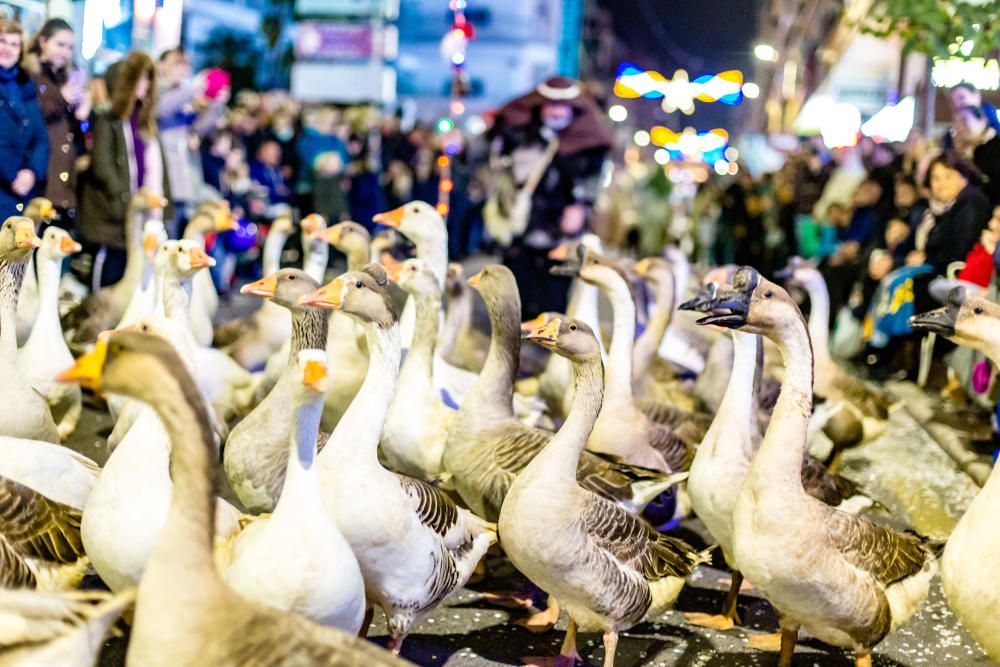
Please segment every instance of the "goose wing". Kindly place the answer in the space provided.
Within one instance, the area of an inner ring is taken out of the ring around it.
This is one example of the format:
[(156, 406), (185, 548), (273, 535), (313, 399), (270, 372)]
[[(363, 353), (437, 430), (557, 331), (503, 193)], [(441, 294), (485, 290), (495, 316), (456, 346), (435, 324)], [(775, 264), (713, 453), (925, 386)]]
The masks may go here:
[(677, 481), (670, 476), (659, 471), (626, 463), (617, 456), (585, 450), (582, 454), (577, 472), (577, 480), (583, 488), (621, 504), (635, 505), (635, 511), (640, 511), (652, 498), (670, 488)]
[(0, 534), (0, 594), (4, 589), (27, 588), (34, 588), (36, 584), (36, 579), (32, 571), (23, 558), (14, 548), (2, 534)]
[(933, 556), (936, 546), (923, 537), (911, 532), (899, 532), (853, 515), (831, 509), (825, 525), (828, 537), (844, 558), (857, 567), (869, 573), (882, 584), (887, 586), (918, 573)]
[(0, 476), (0, 533), (10, 542), (11, 546), (24, 555), (62, 563), (73, 563), (84, 554), (80, 533), (81, 511), (53, 501), (26, 486)]
[(844, 398), (860, 409), (864, 416), (884, 420), (888, 419), (888, 410), (893, 402), (891, 395), (884, 390), (869, 385), (837, 365), (835, 376), (833, 381), (836, 388)]
[(652, 420), (660, 424), (676, 429), (686, 424), (690, 424), (689, 428), (698, 429), (692, 433), (700, 432), (699, 441), (711, 425), (714, 416), (708, 414), (696, 412), (690, 412), (666, 403), (644, 399), (639, 399), (636, 403), (641, 411)]
[(656, 581), (668, 577), (687, 577), (697, 564), (707, 561), (707, 554), (697, 552), (684, 541), (658, 533), (647, 523), (622, 509), (610, 501), (592, 494), (582, 509), (580, 517), (583, 528), (592, 542), (619, 562), (639, 572), (649, 581)]
[(801, 478), (803, 487), (809, 495), (834, 508), (848, 498), (863, 493), (860, 487), (856, 482), (831, 472), (825, 465), (813, 456), (806, 454), (803, 459)]
[(650, 446), (660, 452), (670, 469), (675, 472), (689, 469), (693, 459), (694, 451), (682, 437), (676, 433), (672, 429), (661, 424), (650, 423), (647, 432)]
[(412, 507), (422, 524), (426, 526), (442, 537), (446, 537), (459, 522), (458, 506), (440, 489), (420, 480), (404, 476), (398, 475), (401, 486), (412, 503)]

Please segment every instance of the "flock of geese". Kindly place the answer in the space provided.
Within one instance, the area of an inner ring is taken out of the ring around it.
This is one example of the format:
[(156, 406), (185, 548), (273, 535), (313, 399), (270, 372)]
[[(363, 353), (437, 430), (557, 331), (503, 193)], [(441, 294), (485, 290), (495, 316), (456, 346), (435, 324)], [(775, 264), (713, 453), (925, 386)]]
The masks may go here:
[[(858, 667), (870, 665), (872, 648), (921, 609), (939, 564), (947, 600), (989, 657), (1000, 661), (1000, 594), (989, 583), (1000, 571), (995, 509), (1000, 482), (991, 478), (945, 545), (857, 515), (875, 502), (836, 470), (840, 452), (884, 430), (890, 398), (848, 375), (828, 354), (829, 301), (819, 272), (795, 261), (784, 277), (809, 294), (809, 323), (787, 291), (746, 266), (717, 268), (688, 290), (689, 267), (678, 253), (639, 261), (613, 260), (589, 237), (555, 250), (556, 272), (574, 277), (568, 313), (547, 313), (523, 324), (518, 286), (508, 268), (492, 264), (467, 279), (448, 259), (446, 225), (432, 206), (416, 201), (374, 218), (393, 231), (374, 236), (353, 221), (329, 226), (316, 214), (301, 220), (302, 268), (280, 268), (284, 244), (297, 229), (288, 218), (276, 220), (262, 249), (264, 277), (240, 290), (265, 300), (252, 315), (212, 328), (219, 304), (207, 272), (206, 234), (232, 228), (228, 205), (212, 201), (198, 209), (181, 240), (169, 240), (154, 211), (166, 202), (141, 190), (131, 198), (126, 230), (127, 268), (120, 282), (71, 305), (60, 297), (61, 264), (80, 246), (57, 226), (38, 231), (54, 215), (51, 203), (39, 198), (0, 230), (0, 665), (93, 665), (108, 632), (129, 625), (129, 665), (393, 665), (412, 627), (483, 570), (486, 553), (501, 553), (549, 598), (548, 608), (523, 621), (532, 631), (550, 630), (564, 609), (570, 620), (560, 655), (538, 664), (574, 664), (578, 631), (603, 633), (606, 667), (612, 666), (619, 634), (671, 607), (692, 570), (712, 557), (667, 533), (680, 517), (699, 516), (734, 575), (718, 614), (687, 614), (688, 622), (721, 630), (740, 624), (736, 601), (745, 579), (774, 606), (781, 633), (751, 636), (751, 645), (780, 652), (779, 665), (790, 666), (798, 630), (855, 653)], [(914, 327), (932, 330), (1000, 362), (1000, 306), (956, 290), (944, 308), (915, 318)], [(61, 444), (77, 429), (84, 396), (110, 411), (114, 424), (104, 468)], [(710, 344), (705, 368), (696, 383), (660, 356), (671, 333)], [(539, 375), (522, 377), (519, 362), (524, 339), (551, 353)], [(364, 640), (376, 606), (386, 617), (388, 652)], [(330, 246), (347, 256), (347, 273), (325, 282)], [(809, 443), (820, 429), (834, 442), (826, 461), (809, 455)], [(490, 318), (490, 335), (475, 329), (472, 316), (477, 292)], [(401, 235), (415, 246), (415, 256), (400, 262), (392, 256)], [(612, 307), (610, 338), (601, 329), (600, 295)], [(222, 474), (238, 500), (238, 507), (218, 495)], [(697, 328), (675, 311), (698, 311)], [(79, 585), (95, 574), (106, 587)]]

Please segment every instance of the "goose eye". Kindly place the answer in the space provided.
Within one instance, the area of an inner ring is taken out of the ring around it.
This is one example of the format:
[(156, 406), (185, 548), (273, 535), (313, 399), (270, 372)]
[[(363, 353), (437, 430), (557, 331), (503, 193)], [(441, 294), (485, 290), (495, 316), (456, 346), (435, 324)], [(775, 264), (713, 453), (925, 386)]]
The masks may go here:
[(577, 325), (573, 324), (572, 323), (569, 327), (569, 330), (572, 331), (576, 331), (577, 329)]
[(974, 313), (978, 315), (983, 313), (983, 308), (981, 307), (975, 307), (974, 312)]
[(294, 275), (290, 275), (289, 277), (288, 275), (288, 280), (294, 280), (296, 279)]
[(356, 289), (357, 288), (361, 288), (363, 287), (363, 283), (361, 281), (357, 281), (355, 284)]
[(763, 293), (764, 298), (770, 299), (773, 295), (772, 291), (771, 290), (767, 290)]

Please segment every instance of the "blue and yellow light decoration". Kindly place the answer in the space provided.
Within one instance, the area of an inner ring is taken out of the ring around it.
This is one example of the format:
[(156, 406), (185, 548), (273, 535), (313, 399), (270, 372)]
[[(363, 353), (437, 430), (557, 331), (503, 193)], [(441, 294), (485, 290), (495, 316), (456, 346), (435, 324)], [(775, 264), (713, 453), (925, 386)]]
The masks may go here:
[(664, 111), (670, 112), (679, 111), (685, 114), (693, 114), (696, 101), (711, 103), (717, 102), (728, 105), (737, 105), (742, 103), (744, 78), (740, 70), (729, 70), (715, 74), (704, 74), (692, 80), (684, 69), (678, 69), (670, 80), (657, 71), (643, 69), (632, 63), (625, 62), (619, 66), (614, 87), (614, 95), (623, 98), (632, 99), (641, 97), (647, 99), (661, 99)]

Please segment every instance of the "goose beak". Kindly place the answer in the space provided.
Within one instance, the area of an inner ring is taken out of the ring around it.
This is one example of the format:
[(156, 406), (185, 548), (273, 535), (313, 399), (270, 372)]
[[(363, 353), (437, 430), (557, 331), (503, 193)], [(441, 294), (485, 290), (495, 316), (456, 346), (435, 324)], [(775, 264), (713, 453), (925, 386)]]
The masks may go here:
[(405, 208), (401, 206), (391, 211), (379, 213), (374, 216), (372, 221), (383, 224), (394, 229), (400, 229), (404, 218)]
[(575, 277), (579, 276), (587, 250), (582, 244), (577, 247), (577, 255), (575, 259), (568, 256), (565, 262), (561, 264), (553, 266), (549, 271), (551, 275), (558, 276)]
[(57, 382), (78, 384), (82, 387), (96, 391), (100, 388), (103, 365), (107, 355), (108, 341), (111, 331), (106, 331), (101, 334), (92, 350), (76, 360), (73, 366), (59, 374), (56, 378)]
[(215, 267), (216, 261), (212, 258), (201, 248), (193, 248), (189, 250), (189, 255), (190, 265), (192, 269), (197, 269)]
[(382, 257), (380, 258), (380, 262), (386, 272), (388, 278), (393, 282), (398, 283), (405, 263), (399, 261), (389, 253), (387, 253)]
[(480, 272), (468, 278), (467, 284), (474, 289), (479, 290), (480, 282), (481, 282), (482, 270)]
[(238, 228), (238, 222), (231, 212), (225, 211), (216, 216), (215, 225), (215, 231), (218, 232), (232, 231)]
[(955, 324), (957, 317), (958, 309), (950, 305), (911, 317), (909, 321), (911, 327), (917, 330), (922, 330), (935, 333), (947, 337), (953, 337), (955, 334)]
[(716, 297), (718, 290), (718, 283), (709, 283), (693, 298), (680, 304), (678, 309), (688, 311), (709, 312), (712, 300)]
[(525, 337), (529, 340), (547, 348), (555, 347), (558, 342), (559, 332), (559, 328), (561, 323), (560, 319), (556, 318), (531, 332)]
[(713, 325), (733, 329), (740, 328), (746, 324), (749, 311), (749, 303), (752, 292), (747, 293), (741, 290), (729, 289), (719, 289), (714, 298), (707, 300), (700, 312), (709, 312), (713, 313), (696, 321), (698, 325)]
[(650, 269), (651, 263), (651, 258), (644, 258), (634, 265), (634, 269), (635, 273), (645, 280), (648, 276), (648, 273)]
[(143, 234), (143, 249), (146, 256), (149, 261), (153, 261), (158, 247), (159, 241), (155, 232), (148, 231)]
[(300, 224), (303, 231), (309, 239), (313, 239), (325, 227), (319, 223), (318, 216), (315, 214), (310, 214), (303, 218)]
[(44, 202), (40, 208), (39, 213), (40, 217), (45, 220), (50, 221), (56, 219), (58, 215), (56, 210), (51, 202)]
[(549, 259), (554, 261), (563, 262), (567, 261), (570, 257), (570, 244), (565, 242), (564, 242), (549, 251), (548, 256)]
[(17, 248), (24, 249), (38, 248), (41, 244), (41, 240), (37, 235), (34, 228), (34, 223), (28, 219), (24, 219), (16, 224), (15, 231), (15, 244)]
[(322, 240), (333, 246), (337, 246), (340, 242), (342, 235), (342, 228), (340, 224), (338, 224), (320, 231), (315, 234), (315, 238)]
[(161, 209), (165, 208), (168, 202), (167, 202), (166, 198), (156, 193), (148, 192), (146, 195), (146, 204), (149, 209)]
[(780, 280), (788, 280), (794, 277), (795, 268), (792, 266), (788, 266), (775, 272), (775, 279)]
[(60, 237), (60, 251), (64, 254), (69, 255), (77, 253), (82, 250), (82, 245), (77, 242), (67, 234)]
[(266, 298), (272, 298), (276, 292), (277, 282), (276, 274), (272, 274), (252, 283), (244, 285), (240, 288), (240, 294), (249, 294)]
[(335, 310), (342, 309), (344, 293), (346, 289), (345, 281), (342, 278), (338, 278), (314, 291), (299, 298), (296, 302), (300, 305), (306, 305), (324, 309)]
[(523, 322), (521, 325), (521, 332), (524, 334), (529, 334), (544, 326), (548, 320), (546, 313), (541, 313), (535, 318), (531, 320)]
[(307, 361), (303, 371), (302, 384), (307, 387), (318, 393), (326, 393), (328, 385), (326, 364), (318, 361)]

